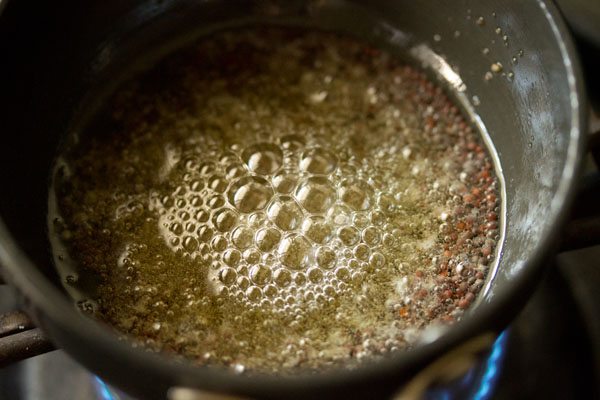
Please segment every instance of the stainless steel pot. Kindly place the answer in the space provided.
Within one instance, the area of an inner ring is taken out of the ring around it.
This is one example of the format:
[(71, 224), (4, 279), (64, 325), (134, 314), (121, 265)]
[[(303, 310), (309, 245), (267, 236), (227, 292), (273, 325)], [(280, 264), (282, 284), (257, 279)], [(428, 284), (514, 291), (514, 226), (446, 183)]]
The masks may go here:
[[(339, 0), (285, 1), (192, 1), (180, 0), (59, 2), (12, 1), (6, 6), (0, 18), (0, 49), (4, 60), (0, 63), (2, 144), (4, 151), (0, 161), (0, 260), (5, 278), (22, 294), (24, 308), (48, 337), (90, 370), (125, 391), (141, 398), (178, 398), (190, 394), (222, 393), (261, 398), (347, 398), (388, 396), (421, 371), (421, 378), (433, 379), (443, 372), (449, 359), (456, 359), (480, 350), (512, 319), (530, 292), (547, 258), (555, 253), (555, 240), (573, 194), (584, 145), (586, 110), (578, 63), (567, 31), (552, 1), (402, 1), (377, 0), (368, 2)], [(55, 151), (70, 122), (84, 108), (85, 96), (100, 87), (110, 88), (123, 66), (149, 53), (166, 53), (176, 41), (224, 27), (258, 22), (301, 25), (337, 30), (368, 39), (397, 54), (410, 54), (446, 80), (458, 99), (488, 131), (499, 156), (505, 180), (506, 233), (499, 265), (476, 306), (465, 319), (436, 340), (376, 364), (369, 364), (352, 371), (338, 370), (310, 376), (288, 377), (260, 376), (251, 378), (175, 361), (119, 342), (109, 329), (78, 313), (58, 281), (50, 256), (45, 224), (49, 173)], [(491, 72), (491, 64), (502, 64), (501, 72)]]

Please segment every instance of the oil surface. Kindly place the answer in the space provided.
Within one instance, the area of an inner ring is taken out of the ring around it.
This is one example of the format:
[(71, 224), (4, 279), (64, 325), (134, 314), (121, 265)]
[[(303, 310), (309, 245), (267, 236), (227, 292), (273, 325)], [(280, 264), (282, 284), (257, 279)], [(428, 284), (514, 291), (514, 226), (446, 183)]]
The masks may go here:
[(440, 89), (420, 72), (363, 43), (332, 34), (275, 28), (220, 32), (166, 58), (157, 66), (116, 90), (94, 134), (84, 134), (60, 155), (51, 196), (56, 207), (50, 225), (56, 262), (68, 288), (84, 291), (89, 298), (78, 304), (132, 339), (154, 350), (179, 354), (204, 364), (229, 366), (236, 372), (251, 371), (285, 372), (301, 367), (312, 369), (341, 364), (348, 365), (412, 346), (423, 329), (433, 323), (452, 324), (473, 301), (484, 283), (498, 240), (498, 185), (491, 159), (480, 137)]

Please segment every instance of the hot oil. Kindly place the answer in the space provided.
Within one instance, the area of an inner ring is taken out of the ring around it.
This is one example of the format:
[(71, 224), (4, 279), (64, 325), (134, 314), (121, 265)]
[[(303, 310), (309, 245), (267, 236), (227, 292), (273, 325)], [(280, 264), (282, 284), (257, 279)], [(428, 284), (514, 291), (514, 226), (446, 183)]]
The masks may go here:
[(177, 353), (203, 364), (227, 365), (238, 371), (284, 372), (301, 367), (312, 369), (341, 364), (348, 366), (412, 346), (426, 326), (455, 322), (483, 287), (499, 238), (499, 186), (493, 163), (479, 132), (471, 127), (455, 104), (420, 71), (396, 61), (386, 53), (349, 38), (331, 34), (280, 28), (263, 28), (218, 33), (165, 59), (153, 69), (121, 86), (111, 98), (95, 129), (64, 150), (51, 192), (51, 228), (57, 268), (68, 274), (67, 290), (84, 299), (80, 304), (124, 334), (154, 350)]

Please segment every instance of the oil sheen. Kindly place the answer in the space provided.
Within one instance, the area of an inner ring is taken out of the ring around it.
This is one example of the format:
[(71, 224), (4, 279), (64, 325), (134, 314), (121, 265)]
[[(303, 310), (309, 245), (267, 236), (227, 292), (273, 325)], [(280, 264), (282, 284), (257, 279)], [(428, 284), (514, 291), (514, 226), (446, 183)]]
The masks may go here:
[(176, 354), (203, 364), (229, 367), (237, 372), (254, 371), (278, 373), (340, 365), (349, 366), (412, 346), (426, 326), (455, 322), (475, 299), (483, 285), (499, 238), (499, 187), (492, 160), (482, 140), (442, 89), (427, 79), (424, 73), (365, 43), (335, 34), (278, 28), (257, 28), (217, 33), (167, 57), (151, 69), (120, 86), (109, 99), (96, 124), (61, 149), (51, 190), (50, 231), (56, 263), (70, 293), (80, 293), (78, 305), (134, 342), (153, 350)]

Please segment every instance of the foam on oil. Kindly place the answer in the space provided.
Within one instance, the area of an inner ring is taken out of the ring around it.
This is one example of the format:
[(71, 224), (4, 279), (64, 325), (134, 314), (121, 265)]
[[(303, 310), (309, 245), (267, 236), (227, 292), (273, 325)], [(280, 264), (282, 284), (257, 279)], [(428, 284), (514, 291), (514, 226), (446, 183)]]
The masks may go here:
[(168, 57), (153, 69), (120, 87), (111, 98), (100, 127), (63, 151), (50, 195), (53, 250), (69, 290), (80, 298), (80, 306), (151, 349), (181, 354), (200, 363), (231, 366), (235, 371), (252, 370), (283, 372), (297, 367), (318, 368), (340, 364), (349, 365), (411, 346), (422, 330), (434, 323), (451, 324), (467, 309), (483, 286), (499, 239), (499, 186), (493, 163), (479, 132), (467, 123), (458, 108), (421, 72), (398, 62), (386, 53), (352, 39), (331, 34), (278, 28), (220, 32)]

